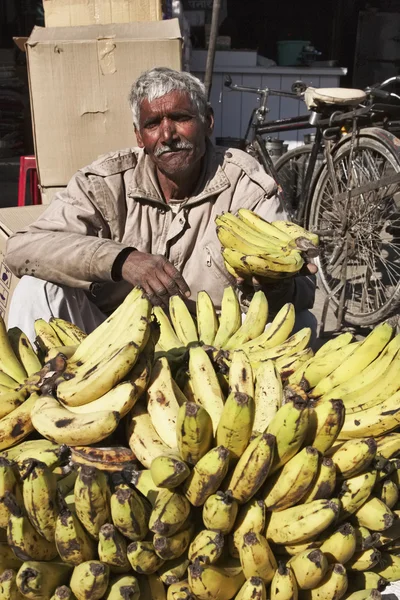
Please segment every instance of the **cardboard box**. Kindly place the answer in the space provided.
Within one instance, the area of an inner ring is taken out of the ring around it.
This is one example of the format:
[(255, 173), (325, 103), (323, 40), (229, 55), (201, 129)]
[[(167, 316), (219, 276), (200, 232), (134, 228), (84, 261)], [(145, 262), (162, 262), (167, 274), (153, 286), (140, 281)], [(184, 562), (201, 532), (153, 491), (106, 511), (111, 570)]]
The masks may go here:
[(66, 185), (73, 174), (80, 168), (90, 163), (102, 154), (134, 146), (136, 142), (132, 122), (132, 115), (127, 98), (133, 81), (144, 71), (155, 66), (166, 66), (181, 70), (181, 36), (178, 19), (145, 23), (117, 24), (62, 28), (35, 28), (26, 45), (27, 54), (34, 139), (40, 183), (42, 187), (61, 187)]
[(95, 24), (124, 23), (130, 22), (162, 20), (162, 9), (161, 0), (43, 0), (43, 5), (45, 13), (45, 21), (46, 27), (56, 27), (83, 26)]
[(0, 313), (7, 323), (9, 309), (12, 294), (19, 280), (10, 270), (4, 262), (5, 249), (7, 240), (12, 234), (34, 222), (40, 215), (45, 210), (46, 206), (40, 205), (35, 206), (15, 207), (0, 209)]

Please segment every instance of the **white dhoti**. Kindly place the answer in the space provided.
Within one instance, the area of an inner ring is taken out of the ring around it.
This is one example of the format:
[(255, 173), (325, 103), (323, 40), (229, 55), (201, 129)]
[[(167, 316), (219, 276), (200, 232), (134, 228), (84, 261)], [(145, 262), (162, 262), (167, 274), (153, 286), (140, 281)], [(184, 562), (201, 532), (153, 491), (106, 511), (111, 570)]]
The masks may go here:
[[(27, 335), (32, 343), (35, 339), (34, 324), (35, 319), (43, 318), (47, 321), (52, 317), (60, 317), (75, 324), (88, 334), (105, 320), (106, 316), (99, 309), (88, 297), (84, 290), (62, 286), (29, 276), (24, 276), (16, 287), (12, 297), (8, 319), (8, 328), (17, 326)], [(314, 315), (308, 310), (297, 312), (293, 333), (304, 327), (310, 327), (313, 333), (312, 345), (316, 337), (317, 321)]]

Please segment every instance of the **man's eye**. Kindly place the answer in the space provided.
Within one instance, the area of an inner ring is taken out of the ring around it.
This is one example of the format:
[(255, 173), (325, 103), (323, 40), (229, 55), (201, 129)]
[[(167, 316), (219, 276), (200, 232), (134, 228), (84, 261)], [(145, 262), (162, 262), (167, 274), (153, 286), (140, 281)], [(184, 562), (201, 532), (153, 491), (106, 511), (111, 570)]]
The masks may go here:
[(181, 122), (188, 121), (192, 118), (188, 115), (180, 115), (176, 117), (176, 120)]

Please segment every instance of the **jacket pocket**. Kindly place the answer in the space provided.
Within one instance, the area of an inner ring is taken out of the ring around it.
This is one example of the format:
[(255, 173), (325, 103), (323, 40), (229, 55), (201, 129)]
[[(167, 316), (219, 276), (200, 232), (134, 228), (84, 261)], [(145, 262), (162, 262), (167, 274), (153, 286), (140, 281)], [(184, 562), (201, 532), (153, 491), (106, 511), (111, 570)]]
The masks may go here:
[(219, 261), (215, 254), (215, 250), (210, 246), (205, 246), (206, 256), (206, 265), (210, 270), (215, 279), (223, 280), (230, 284), (235, 281), (233, 277), (228, 273), (224, 267), (222, 255), (219, 256)]

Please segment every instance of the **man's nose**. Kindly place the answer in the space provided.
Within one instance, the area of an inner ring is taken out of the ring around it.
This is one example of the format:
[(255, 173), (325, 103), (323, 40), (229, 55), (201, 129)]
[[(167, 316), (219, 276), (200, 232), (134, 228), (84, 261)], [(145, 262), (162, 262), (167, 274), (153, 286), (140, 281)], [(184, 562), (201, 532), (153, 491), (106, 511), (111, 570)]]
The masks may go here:
[(174, 122), (170, 119), (164, 118), (161, 123), (161, 140), (165, 142), (169, 142), (170, 141), (176, 137), (176, 130)]

